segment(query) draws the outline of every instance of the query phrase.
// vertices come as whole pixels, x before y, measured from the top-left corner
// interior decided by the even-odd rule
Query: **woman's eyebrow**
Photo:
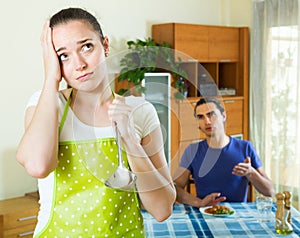
[[[91,40],[93,39],[87,38],[87,39],[79,40],[77,43],[77,45],[79,45]],[[61,47],[57,49],[56,52],[59,53],[61,51],[66,49],[66,47]]]
[[[82,44],[88,41],[91,41],[93,39],[89,38],[85,38],[87,39],[80,40],[76,43],[78,44]]]
[[[57,49],[56,52],[56,53],[60,53],[59,52],[66,49],[66,47],[61,47]]]

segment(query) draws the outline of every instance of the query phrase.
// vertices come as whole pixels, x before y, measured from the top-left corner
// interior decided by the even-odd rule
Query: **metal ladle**
[[[117,127],[117,123],[114,123],[116,138],[118,149],[118,166],[114,173],[106,180],[105,185],[109,187],[114,188],[125,190],[131,190],[135,187],[137,176],[132,172],[125,167],[123,162],[122,153],[122,142],[120,136],[120,134]]]

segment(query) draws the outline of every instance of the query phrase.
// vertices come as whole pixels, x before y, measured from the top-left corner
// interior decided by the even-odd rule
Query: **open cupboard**
[[[176,103],[172,102],[172,117],[171,141],[171,173],[173,174],[178,165],[181,156],[186,146],[205,137],[200,133],[196,119],[193,116],[193,108],[195,104],[201,96],[217,96],[221,91],[223,96],[220,98],[223,102],[227,115],[226,130],[229,135],[241,135],[244,139],[248,139],[248,108],[249,101],[248,97],[249,51],[249,32],[248,27],[237,27],[215,26],[175,23],[164,23],[152,25],[152,37],[157,43],[161,43],[165,42],[169,43],[174,50],[176,58],[180,57],[182,61],[181,66],[187,73],[189,82],[188,95],[187,99]]]

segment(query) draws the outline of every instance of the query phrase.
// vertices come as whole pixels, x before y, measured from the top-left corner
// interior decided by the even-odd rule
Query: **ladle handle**
[[[114,122],[116,137],[117,144],[118,148],[118,167],[124,167],[122,156],[122,143],[119,131],[117,127],[117,123],[115,122]]]

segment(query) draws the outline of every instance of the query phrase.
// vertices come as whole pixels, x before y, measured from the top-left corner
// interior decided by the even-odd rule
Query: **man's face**
[[[200,105],[196,109],[196,117],[197,119],[199,124],[199,128],[205,135],[209,137],[225,133],[224,124],[224,123],[226,119],[226,114],[225,112],[221,113],[220,111],[214,103],[210,102],[209,103]]]

